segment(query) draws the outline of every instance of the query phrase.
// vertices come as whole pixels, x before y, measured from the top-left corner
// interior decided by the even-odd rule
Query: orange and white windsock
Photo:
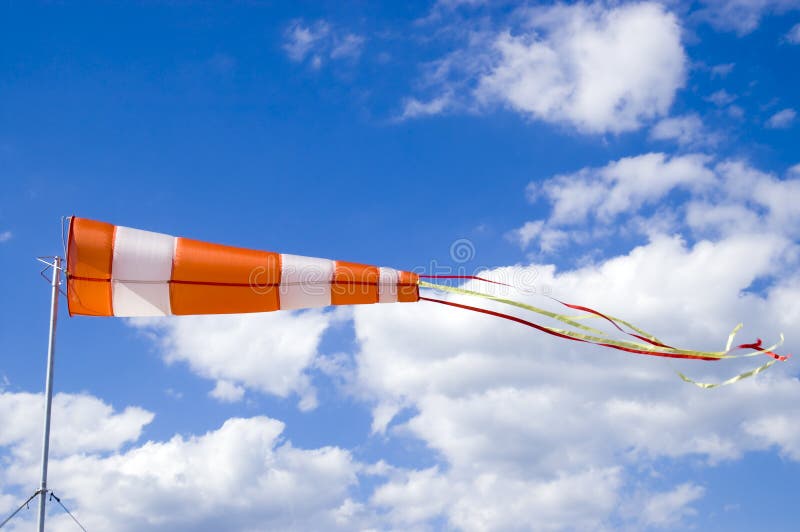
[[[70,315],[109,316],[124,317],[242,313],[343,305],[378,303],[415,302],[419,300],[419,277],[414,273],[376,266],[233,247],[124,227],[73,216],[70,223],[67,254],[68,302]]]
[[[780,355],[772,351],[783,343],[783,338],[773,346],[763,347],[761,339],[736,346],[733,342],[740,325],[729,335],[725,350],[704,351],[674,347],[626,321],[588,307],[550,299],[582,315],[566,315],[536,307],[528,303],[460,287],[432,283],[422,279],[472,280],[498,285],[505,283],[470,275],[424,275],[361,264],[232,247],[135,229],[81,218],[72,217],[69,230],[67,260],[68,303],[70,315],[111,316],[155,316],[244,313],[343,305],[426,301],[508,320],[556,337],[640,355],[710,361],[766,354],[771,361],[720,383],[700,383],[678,373],[683,380],[704,388],[730,384],[764,371],[778,361],[786,361],[790,355]],[[486,300],[560,322],[557,327],[532,322],[517,315],[465,304],[459,301],[420,295],[420,287]],[[613,326],[605,331],[588,324],[591,320]],[[746,354],[732,354],[736,350],[747,350]]]

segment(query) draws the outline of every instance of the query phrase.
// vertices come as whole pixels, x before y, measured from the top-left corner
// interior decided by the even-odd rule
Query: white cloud
[[[796,111],[790,108],[786,108],[776,113],[769,118],[766,123],[767,127],[777,129],[784,129],[791,126],[796,116]]]
[[[760,419],[752,421],[748,421],[745,426],[745,430],[750,434],[760,439],[768,445],[774,445],[780,448],[791,460],[800,461],[800,426],[796,423],[797,418],[788,416],[784,414],[774,414],[776,415],[766,416]]]
[[[699,116],[693,112],[689,114],[675,117],[665,118],[661,120],[652,127],[650,131],[650,138],[656,140],[673,140],[682,146],[693,145],[713,144],[717,142],[717,136],[710,133],[705,129],[703,122]]]
[[[110,405],[91,395],[58,393],[53,397],[51,455],[57,457],[78,453],[109,451],[117,450],[124,444],[138,439],[144,427],[152,421],[154,414],[138,407],[129,407],[117,414]],[[22,460],[31,460],[41,452],[41,434],[44,412],[44,394],[1,392],[0,397],[0,418],[3,428],[0,432],[0,446],[12,446],[19,455],[15,458]]]
[[[800,1],[796,0],[703,0],[704,7],[696,12],[695,16],[710,23],[714,27],[722,30],[733,31],[740,35],[745,35],[755,30],[763,17],[769,14],[780,14],[787,11],[800,8]]]
[[[793,44],[800,44],[800,23],[793,26],[786,35],[786,40]]]
[[[13,237],[13,233],[9,230],[5,230],[5,231],[0,232],[0,243],[3,243],[9,241]]]
[[[645,525],[657,527],[674,527],[683,517],[693,515],[697,512],[688,505],[703,497],[705,491],[703,487],[690,483],[684,483],[667,492],[652,495],[645,503],[641,513],[641,520]]]
[[[201,376],[223,382],[212,393],[214,397],[232,400],[239,393],[236,389],[242,387],[283,397],[295,393],[299,395],[301,408],[310,409],[316,406],[315,391],[305,370],[313,363],[321,337],[333,319],[332,313],[312,310],[296,313],[282,312],[236,315],[174,317],[169,319],[149,319],[131,320],[132,324],[154,334],[167,363],[186,362],[191,370]]]
[[[706,167],[709,157],[699,154],[692,154],[669,157],[662,153],[651,153],[643,155],[624,158],[600,168],[586,168],[575,173],[557,176],[545,182],[542,189],[552,204],[551,222],[555,224],[574,224],[582,222],[592,213],[601,221],[608,222],[621,213],[636,211],[642,206],[660,199],[667,192],[677,187],[695,190],[710,186],[716,181],[713,173]]]
[[[219,380],[211,392],[208,392],[210,396],[222,402],[234,403],[239,401],[244,397],[245,389],[230,382],[223,380]]]
[[[765,210],[758,219],[759,223],[753,229],[796,238],[800,235],[800,178],[779,179],[775,176],[757,170],[740,161],[723,161],[714,168],[724,181],[725,187],[732,200],[740,202],[751,202],[756,206]]]
[[[547,180],[529,184],[529,191],[536,190],[534,200],[541,196],[547,199],[552,207],[549,218],[527,222],[509,235],[525,249],[535,242],[543,252],[551,252],[571,243],[606,237],[639,227],[638,232],[646,234],[687,229],[693,234],[702,236],[761,231],[793,238],[800,236],[800,180],[790,167],[784,179],[756,170],[743,161],[725,160],[715,164],[710,156],[698,153],[669,157],[662,153],[650,153],[613,162],[601,168],[584,168],[574,173],[555,176]],[[644,207],[656,205],[675,190],[691,193],[690,199],[669,208],[666,212],[651,209],[646,216],[639,215]],[[598,222],[589,236],[582,226],[589,218]],[[620,217],[627,217],[636,224],[611,224]]]
[[[390,473],[388,482],[376,490],[370,502],[386,511],[393,525],[407,529],[438,519],[465,530],[530,528],[530,516],[536,516],[538,529],[600,528],[616,517],[636,528],[691,526],[695,504],[704,494],[704,488],[685,479],[652,491],[641,476],[628,476],[630,470],[659,469],[664,460],[692,459],[701,467],[740,458],[749,452],[776,449],[790,460],[800,460],[800,432],[793,421],[800,417],[800,384],[793,361],[775,366],[762,376],[709,392],[678,381],[672,369],[679,369],[703,381],[720,381],[760,363],[678,363],[611,352],[548,337],[512,323],[432,304],[354,309],[358,344],[356,384],[373,403],[377,431],[416,437],[441,458],[438,467]],[[780,179],[740,161],[714,162],[710,156],[695,154],[671,158],[661,154],[648,154],[557,177],[536,187],[537,194],[551,201],[563,224],[581,216],[615,217],[615,224],[624,225],[635,209],[649,204],[648,215],[676,188],[686,193],[667,204],[677,211],[678,232],[711,232],[690,242],[680,236],[652,232],[645,243],[628,252],[564,272],[548,264],[499,268],[482,275],[520,285],[519,279],[535,278],[537,293],[549,286],[558,299],[587,304],[627,319],[677,345],[721,349],[732,326],[743,320],[742,342],[760,336],[769,343],[786,331],[789,342],[781,351],[794,352],[800,344],[792,331],[800,315],[797,236],[800,225],[800,179]],[[557,311],[544,297],[506,291],[516,299]],[[530,222],[526,235],[538,235],[547,225]],[[475,305],[468,297],[434,295]],[[759,280],[766,287],[755,292],[750,287]],[[410,414],[393,423],[392,417],[403,411]],[[599,183],[601,201],[592,189]],[[490,290],[471,282],[467,287]]]
[[[747,450],[766,450],[775,445],[790,458],[800,451],[800,439],[789,420],[797,418],[800,382],[782,373],[795,369],[783,364],[774,373],[710,393],[679,382],[668,363],[551,340],[522,327],[458,310],[427,304],[420,307],[356,308],[356,330],[361,348],[358,357],[358,382],[377,405],[403,404],[414,414],[390,432],[414,435],[443,458],[444,466],[390,479],[376,494],[372,502],[388,509],[393,522],[406,528],[437,515],[455,526],[469,530],[526,528],[535,514],[539,528],[595,528],[608,519],[624,498],[625,476],[620,468],[646,464],[663,458],[702,457],[709,463],[740,458]],[[536,265],[540,283],[554,287],[556,296],[573,302],[586,303],[645,326],[669,342],[713,349],[723,345],[730,327],[741,319],[747,323],[746,340],[762,332],[774,338],[780,328],[788,332],[799,313],[800,278],[781,283],[763,297],[742,293],[756,278],[777,273],[786,242],[780,238],[753,234],[688,245],[677,238],[662,237],[603,263],[558,273],[553,266]],[[638,509],[632,519],[668,526],[664,508],[674,508],[676,517],[691,517],[688,505],[699,496],[698,488],[678,486]],[[748,366],[680,364],[682,370],[704,380],[721,380]],[[523,274],[518,267],[486,273],[491,277],[507,280]],[[547,300],[519,294],[515,297],[543,307]],[[788,351],[799,346],[794,337]]]
[[[576,529],[585,530],[601,528],[604,519],[613,508],[618,498],[617,492],[620,482],[617,469],[591,470],[572,475],[562,474],[549,481],[541,481],[490,474],[481,475],[462,487],[464,495],[453,505],[450,520],[457,528],[470,531],[506,530],[510,531]]]
[[[549,481],[543,481],[516,474],[485,473],[478,475],[464,475],[457,471],[442,472],[436,467],[424,470],[403,472],[376,489],[371,501],[373,505],[389,509],[389,522],[407,528],[443,515],[455,529],[468,531],[505,530],[520,530],[591,529],[599,526],[617,502],[617,491],[621,483],[619,469],[589,470],[574,475],[562,474]]]
[[[424,470],[403,472],[394,479],[381,485],[376,489],[371,498],[371,503],[376,506],[390,509],[389,520],[396,525],[408,525],[427,521],[442,514],[452,498],[447,495],[452,491],[452,486],[436,467]]]
[[[295,20],[285,29],[283,48],[292,61],[300,63],[308,59],[311,66],[316,69],[320,68],[325,60],[357,60],[362,51],[365,40],[362,36],[348,32],[343,32],[324,20],[318,20],[312,23],[307,23],[301,20]]]
[[[619,132],[637,129],[645,120],[665,114],[671,106],[676,90],[684,85],[686,58],[681,44],[679,23],[676,17],[656,3],[640,3],[609,7],[596,3],[531,9],[526,33],[514,35],[507,31],[499,34],[494,41],[495,58],[489,72],[480,77],[476,93],[479,101],[504,103],[516,111],[546,121],[571,124],[582,131],[592,133]]]
[[[570,236],[567,232],[546,226],[545,221],[539,220],[527,222],[521,227],[510,232],[508,236],[519,244],[522,249],[528,248],[533,241],[538,241],[539,248],[542,253],[550,253],[554,252],[569,242]]]
[[[50,463],[49,485],[88,529],[116,531],[151,530],[176,531],[184,530],[349,529],[356,527],[348,493],[357,480],[358,466],[347,451],[334,447],[303,450],[282,439],[283,423],[266,417],[228,419],[221,427],[198,436],[175,436],[166,441],[151,441],[120,451],[120,439],[110,427],[127,414],[113,414],[108,406],[98,411],[90,405],[104,403],[90,396],[79,396],[74,401],[62,404],[54,418],[53,443],[71,441],[75,437],[109,438],[109,442],[101,446],[84,441],[54,453]],[[1,445],[10,446],[15,459],[0,470],[0,488],[17,485],[25,488],[37,485],[40,418],[36,417],[36,427],[20,426],[10,409],[0,409],[0,423],[25,433],[20,438],[5,438]],[[75,526],[66,517],[50,515],[49,524],[57,530],[68,530]],[[13,530],[26,530],[31,526],[29,513],[12,521]],[[15,497],[2,497],[2,508],[12,506]],[[29,394],[17,394],[25,405]],[[130,406],[125,412],[141,411]]]

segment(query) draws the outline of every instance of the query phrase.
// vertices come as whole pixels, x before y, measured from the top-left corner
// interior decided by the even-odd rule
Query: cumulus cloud
[[[313,363],[322,335],[331,323],[332,314],[315,310],[294,313],[282,312],[239,315],[173,317],[169,319],[145,319],[131,320],[131,324],[153,335],[166,362],[185,362],[193,372],[218,382],[211,395],[220,400],[238,400],[245,391],[242,387],[282,397],[299,394],[301,408],[310,409],[316,406],[315,392],[306,371]]]
[[[441,515],[452,499],[449,495],[454,487],[441,474],[437,467],[423,470],[400,471],[393,479],[381,485],[376,489],[371,498],[371,503],[378,507],[389,509],[389,521],[396,525],[412,525],[427,521]]]
[[[726,160],[715,162],[709,154],[693,153],[670,157],[663,153],[651,153],[622,159],[599,168],[584,168],[576,172],[555,176],[542,182],[531,183],[528,188],[548,200],[551,210],[548,218],[527,222],[510,234],[524,249],[536,243],[542,252],[552,252],[570,243],[587,240],[583,225],[587,220],[596,221],[593,236],[607,236],[629,229],[629,225],[611,223],[623,215],[639,225],[642,233],[686,229],[695,235],[704,236],[746,231],[753,232],[764,231],[794,239],[800,234],[796,228],[800,222],[800,179],[789,170],[785,179],[758,170],[740,160]],[[649,214],[642,214],[645,207],[657,205],[669,194],[677,191],[691,194],[689,199],[670,207],[666,217],[658,210],[649,209]],[[610,228],[605,232],[599,231],[598,227]]]
[[[679,20],[659,4],[647,2],[612,6],[597,2],[518,9],[505,29],[480,27],[469,31],[455,31],[465,37],[459,48],[427,65],[422,86],[434,96],[407,100],[404,116],[409,117],[455,110],[480,112],[499,104],[531,118],[569,126],[586,133],[616,133],[638,129],[645,122],[668,112],[676,91],[685,84],[686,56],[681,42]]]
[[[686,59],[680,38],[680,28],[676,17],[655,3],[637,3],[607,8],[600,4],[557,5],[552,7],[532,10],[527,33],[515,35],[504,31],[495,38],[494,47],[497,57],[490,71],[480,78],[476,94],[479,100],[501,102],[524,114],[547,121],[569,123],[582,131],[594,133],[627,131],[639,128],[643,120],[665,114],[671,105],[676,90],[684,84]]]
[[[710,157],[699,154],[692,154],[670,157],[662,153],[651,153],[643,155],[624,158],[597,169],[586,168],[574,173],[557,176],[547,181],[542,188],[552,205],[551,221],[556,224],[572,224],[584,222],[591,213],[604,223],[623,213],[634,212],[644,205],[660,199],[670,190],[681,187],[691,190],[698,190],[711,185],[715,182],[714,174],[707,166]]]
[[[53,397],[51,455],[57,457],[76,453],[110,451],[118,449],[124,444],[138,439],[144,427],[153,420],[154,414],[138,407],[129,407],[118,413],[110,405],[91,395],[58,393]],[[0,397],[0,418],[3,428],[0,432],[0,446],[12,447],[17,455],[14,459],[31,460],[41,452],[41,434],[44,411],[44,394],[1,392]]]
[[[428,469],[395,471],[373,495],[372,504],[384,509],[395,527],[410,528],[438,519],[465,530],[530,528],[533,514],[539,529],[598,528],[615,517],[635,527],[672,528],[690,522],[705,488],[685,479],[665,488],[638,490],[643,478],[630,485],[630,470],[691,457],[710,468],[722,461],[737,460],[750,451],[775,449],[792,461],[800,457],[800,434],[792,420],[799,417],[800,384],[793,363],[779,364],[762,376],[709,392],[679,382],[673,370],[678,369],[705,381],[717,382],[760,363],[702,364],[667,362],[572,344],[461,310],[426,304],[417,307],[355,308],[355,329],[359,343],[356,383],[373,404],[374,428],[390,435],[414,436],[434,450],[441,463]],[[702,153],[669,157],[662,154],[645,154],[537,184],[535,195],[553,203],[551,219],[567,225],[578,219],[629,219],[641,206],[659,206],[675,189],[685,192],[671,203],[679,212],[676,234],[653,231],[645,242],[624,253],[570,270],[540,263],[495,269],[481,274],[503,281],[535,278],[534,293],[501,293],[558,312],[537,294],[548,286],[557,298],[590,305],[629,320],[675,344],[713,349],[722,347],[733,324],[745,322],[744,337],[775,340],[781,330],[790,335],[785,352],[797,351],[798,341],[791,333],[800,317],[797,234],[800,180],[759,171],[743,161],[718,161]],[[525,233],[538,235],[547,224],[530,223]],[[461,296],[433,296],[472,303]],[[468,288],[489,290],[470,282]]]
[[[621,483],[618,469],[594,470],[575,475],[561,475],[550,482],[489,473],[474,477],[462,476],[457,473],[442,474],[435,468],[426,470],[411,471],[388,482],[377,489],[371,501],[376,506],[389,508],[389,522],[402,527],[412,526],[443,515],[456,530],[471,531],[502,530],[512,531],[574,529],[593,529],[598,527],[617,501],[616,490]]]
[[[407,527],[438,516],[465,530],[528,528],[534,514],[541,529],[597,528],[625,501],[625,468],[670,458],[701,457],[709,464],[740,458],[746,451],[779,448],[787,457],[795,457],[800,443],[790,420],[799,416],[800,382],[781,371],[715,391],[712,402],[706,392],[679,382],[668,363],[580,346],[565,345],[522,328],[455,309],[444,309],[428,304],[420,308],[356,309],[356,331],[359,337],[358,380],[377,405],[401,405],[412,413],[408,421],[383,421],[389,434],[412,434],[440,455],[444,466],[397,475],[375,492],[372,502],[386,508],[395,524]],[[678,238],[663,236],[628,253],[599,264],[559,273],[553,266],[536,265],[539,282],[552,286],[558,298],[587,303],[631,320],[679,344],[719,348],[733,324],[744,319],[750,336],[761,330],[775,338],[778,327],[788,331],[800,308],[792,299],[800,287],[797,276],[777,284],[764,297],[744,292],[756,278],[775,273],[786,243],[781,239],[755,235],[700,242],[691,247]],[[690,504],[703,493],[698,487],[680,485],[650,499],[631,519],[654,526],[670,526],[669,508],[678,517],[691,517]],[[675,365],[705,380],[720,380],[744,368],[740,365],[690,366]],[[520,273],[518,266],[484,273],[505,281]],[[516,297],[542,307],[541,297]]]
[[[221,380],[216,382],[215,386],[209,394],[212,397],[222,402],[226,402],[231,403],[240,401],[244,397],[245,389],[228,381]]]
[[[791,126],[796,116],[796,111],[790,108],[786,108],[776,113],[769,118],[766,123],[767,127],[774,129],[784,129]]]
[[[357,465],[347,451],[334,447],[300,450],[281,437],[284,424],[268,417],[232,418],[216,429],[201,435],[175,436],[165,441],[150,441],[121,450],[121,443],[139,438],[138,432],[153,416],[135,407],[129,407],[121,414],[114,413],[110,407],[95,397],[59,395],[55,404],[53,432],[54,451],[50,464],[50,485],[89,530],[129,531],[138,530],[168,530],[345,529],[352,529],[349,490],[357,481]],[[0,474],[0,491],[16,486],[31,488],[37,484],[41,416],[33,415],[36,427],[28,427],[14,411],[30,402],[30,394],[6,394],[0,395],[0,422],[16,431],[11,435],[4,433],[0,446],[9,446],[14,460],[6,460]],[[31,525],[29,513],[12,522],[13,530],[27,530]],[[75,526],[63,516],[50,519],[50,525],[60,530]],[[15,498],[7,495],[0,500],[9,510]],[[104,438],[100,444],[91,438]]]

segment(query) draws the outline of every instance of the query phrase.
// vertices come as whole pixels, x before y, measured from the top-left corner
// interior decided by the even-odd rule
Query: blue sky
[[[798,351],[800,200],[800,99],[800,2],[788,1],[545,4],[448,0],[435,3],[188,3],[73,6],[9,2],[0,7],[0,281],[6,302],[0,332],[0,514],[9,513],[36,488],[49,294],[34,257],[61,253],[60,218],[72,214],[138,228],[233,245],[412,269],[480,271],[532,283],[534,305],[543,291],[620,315],[677,344],[716,349],[739,320],[746,338],[787,336],[786,352]],[[50,486],[91,530],[339,529],[412,530],[620,529],[790,530],[800,516],[791,498],[800,470],[800,384],[794,361],[725,390],[702,391],[677,380],[671,364],[564,344],[509,325],[425,304],[244,316],[141,320],[68,318],[62,300],[56,361],[56,413]],[[685,366],[696,377],[720,380],[750,367],[746,365]],[[53,530],[75,526],[52,507]],[[457,242],[468,246],[466,261],[452,252]],[[23,531],[33,516],[30,510],[16,524]]]

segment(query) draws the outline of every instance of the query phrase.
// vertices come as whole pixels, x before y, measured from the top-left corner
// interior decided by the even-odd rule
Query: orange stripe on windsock
[[[399,273],[397,302],[416,302],[420,300],[419,291],[419,275],[415,273],[404,271],[400,271]]]
[[[68,274],[67,283],[67,296],[70,315],[112,316],[111,274],[115,226],[107,223],[72,217],[70,224],[68,241],[67,268]]]
[[[173,313],[181,315],[196,314],[219,314],[274,311],[279,309],[279,286],[281,275],[281,258],[279,254],[208,243],[184,238],[178,238],[173,264],[170,294]]]
[[[336,305],[369,304],[378,302],[378,283],[380,278],[379,269],[373,266],[336,260],[331,289],[331,304]]]

